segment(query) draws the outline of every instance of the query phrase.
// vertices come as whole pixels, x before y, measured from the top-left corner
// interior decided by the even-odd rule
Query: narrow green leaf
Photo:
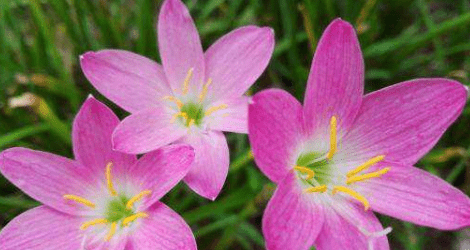
[[[24,127],[8,133],[4,135],[0,136],[0,148],[2,148],[9,144],[22,139],[26,137],[44,132],[50,129],[50,125],[46,123],[42,124],[41,124]]]

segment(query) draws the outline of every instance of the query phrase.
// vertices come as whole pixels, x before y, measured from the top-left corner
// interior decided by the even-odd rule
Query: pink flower
[[[274,37],[272,29],[249,26],[239,28],[217,40],[204,54],[195,25],[187,9],[180,0],[166,0],[162,5],[158,21],[158,43],[163,66],[146,58],[130,52],[115,50],[105,50],[97,52],[88,52],[81,57],[81,64],[84,74],[99,92],[132,114],[118,125],[113,135],[113,145],[116,150],[128,153],[144,153],[174,142],[184,142],[190,144],[195,150],[195,160],[191,169],[184,180],[196,193],[213,200],[217,197],[226,179],[229,165],[229,152],[226,140],[222,131],[247,133],[247,114],[248,100],[244,93],[264,71],[272,54],[274,46]]]
[[[249,108],[249,136],[256,163],[265,175],[279,186],[267,206],[263,219],[263,231],[268,249],[307,249],[314,244],[319,250],[340,249],[389,249],[386,235],[392,228],[384,229],[375,216],[374,211],[417,224],[445,230],[456,229],[470,225],[470,199],[460,191],[439,178],[413,166],[424,154],[430,150],[447,128],[460,114],[466,102],[467,92],[463,85],[448,79],[418,79],[401,83],[363,96],[363,80],[364,70],[362,54],[353,26],[337,18],[329,25],[319,42],[310,73],[303,108],[298,101],[285,91],[273,89],[256,94]]]
[[[194,158],[193,150],[187,145],[174,145],[149,153],[137,160],[136,156],[113,151],[111,145],[111,133],[120,121],[109,108],[92,97],[85,102],[74,121],[73,130],[74,160],[43,152],[22,148],[12,148],[0,153],[0,171],[4,176],[28,195],[44,204],[25,212],[14,219],[0,232],[0,245],[2,250],[124,249],[155,250],[153,249],[197,249],[194,237],[189,227],[179,215],[158,200],[164,195],[186,175]]]

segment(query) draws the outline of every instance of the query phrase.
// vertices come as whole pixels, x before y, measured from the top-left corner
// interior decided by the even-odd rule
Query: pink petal
[[[299,249],[297,250],[309,249],[313,244],[322,227],[324,218],[322,207],[315,202],[315,194],[310,194],[303,192],[294,174],[288,174],[286,178],[280,183],[273,196],[269,202],[264,213],[262,223],[262,228],[266,243],[267,250]]]
[[[31,209],[23,213],[16,217],[4,227],[0,233],[0,245],[2,250],[49,250],[80,249],[83,235],[79,228],[82,218],[61,213],[46,206],[39,206],[39,207]]]
[[[162,68],[159,64],[147,58],[128,51],[118,50],[102,50],[97,52],[88,52],[80,57],[80,61],[83,72],[87,78],[98,91],[124,109],[132,113],[150,106],[159,101],[163,96],[170,95],[171,91]]]
[[[83,166],[88,167],[89,174],[95,176],[103,176],[104,180],[105,167],[109,162],[113,162],[113,172],[119,172],[124,171],[130,166],[136,162],[137,158],[133,155],[124,154],[112,150],[111,136],[114,129],[118,124],[119,120],[115,114],[105,105],[97,100],[93,96],[89,96],[82,106],[80,110],[75,118],[72,131],[73,147],[75,157],[78,162],[82,163]]]
[[[401,83],[366,95],[357,118],[352,129],[342,141],[344,151],[351,152],[350,157],[367,159],[380,155],[385,155],[386,160],[412,165],[432,148],[445,131],[456,119],[464,107],[467,96],[466,89],[458,82],[445,79],[418,79]]]
[[[357,184],[361,193],[366,196],[370,203],[373,210],[393,217],[420,225],[432,227],[444,230],[452,230],[470,226],[470,199],[458,189],[452,186],[443,180],[425,171],[408,165],[404,165],[396,163],[384,162],[371,168],[370,171],[375,171],[381,168],[390,167],[390,171],[381,177],[368,180]]]
[[[146,211],[149,215],[149,217],[142,219],[142,222],[137,230],[130,238],[126,249],[133,250],[177,249],[182,250],[196,250],[197,248],[195,239],[190,228],[183,219],[175,212],[162,203],[158,202]]]
[[[276,183],[280,182],[295,163],[296,159],[293,159],[293,153],[301,137],[302,129],[302,108],[299,102],[287,92],[277,89],[269,89],[256,94],[253,98],[253,102],[249,107],[248,117],[249,137],[256,163],[263,173]]]
[[[172,116],[166,109],[165,107],[152,107],[130,115],[121,122],[116,128],[112,136],[113,146],[115,150],[132,154],[136,154],[145,153],[157,149],[170,143],[178,139],[188,132],[181,126],[177,122],[173,123],[171,122]]]
[[[160,11],[158,22],[158,34],[159,49],[165,73],[170,84],[174,91],[182,91],[184,81],[187,76],[190,69],[193,68],[193,74],[189,85],[193,88],[197,89],[201,86],[204,79],[204,56],[198,32],[186,6],[179,0],[166,0],[163,4]]]
[[[234,98],[226,100],[222,100],[214,103],[209,106],[214,107],[225,104],[227,107],[226,109],[222,109],[205,118],[209,129],[214,130],[230,132],[243,133],[247,134],[248,130],[248,105],[250,98],[245,96],[241,96],[243,97]]]
[[[229,151],[226,139],[222,132],[208,130],[207,132],[190,134],[182,139],[182,142],[187,143],[193,147],[195,151],[195,159],[193,165],[184,180],[189,187],[198,194],[206,198],[213,200],[219,195],[227,176],[229,165]]]
[[[63,195],[70,194],[80,196],[94,202],[98,197],[94,197],[90,196],[90,192],[94,189],[94,185],[98,182],[97,177],[89,174],[89,168],[75,162],[69,159],[49,153],[22,148],[11,148],[4,151],[0,154],[0,170],[3,175],[16,186],[33,198],[57,210],[70,214],[88,214],[92,211],[87,207],[64,199]]]
[[[365,212],[362,205],[353,204],[345,200],[339,199],[335,199],[333,204],[327,205],[324,209],[324,221],[322,229],[315,242],[315,245],[318,250],[343,249],[363,249],[386,250],[390,249],[386,235],[382,226],[371,210]]]
[[[256,80],[265,70],[270,59],[274,48],[274,31],[270,28],[265,27],[261,28],[254,26],[246,26],[237,29],[227,34],[214,43],[205,53],[206,71],[206,77],[213,79],[213,83],[207,95],[214,100],[237,97],[243,94]]]
[[[161,149],[145,154],[135,165],[130,168],[129,172],[132,173],[132,180],[140,189],[144,190],[148,189],[152,191],[151,196],[145,199],[144,209],[155,203],[158,200],[177,184],[188,172],[194,160],[194,150],[188,145],[176,145],[176,144],[161,148]]]
[[[361,49],[354,29],[352,25],[338,18],[333,21],[325,30],[318,44],[313,60],[306,89],[304,102],[305,120],[308,126],[310,132],[320,135],[329,134],[329,122],[332,116],[336,116],[339,130],[342,131],[348,131],[352,124],[361,104],[363,90],[364,70],[364,66]]]

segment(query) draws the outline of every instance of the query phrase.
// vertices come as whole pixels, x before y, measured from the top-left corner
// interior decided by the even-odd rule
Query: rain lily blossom
[[[48,153],[22,148],[13,148],[3,151],[0,155],[0,171],[4,176],[28,195],[44,204],[25,212],[12,220],[0,233],[0,245],[3,250],[82,249],[110,249],[123,250],[140,249],[144,250],[163,249],[197,249],[195,240],[190,228],[180,216],[158,200],[183,178],[189,170],[194,157],[193,149],[187,145],[172,145],[149,153],[137,160],[136,156],[112,151],[111,134],[120,121],[109,108],[92,97],[88,97],[74,121],[72,137],[75,161]]]
[[[341,249],[389,249],[387,237],[392,228],[384,229],[373,212],[377,212],[420,225],[446,230],[470,226],[470,199],[460,191],[439,178],[412,165],[435,145],[439,138],[461,112],[467,99],[467,89],[454,80],[435,78],[406,81],[363,96],[363,86],[364,70],[362,54],[354,29],[349,23],[336,19],[328,26],[319,42],[313,61],[307,85],[303,107],[295,98],[283,90],[269,89],[255,95],[249,107],[249,137],[257,165],[266,176],[278,185],[264,213],[262,227],[268,249],[307,249],[314,244],[318,250]]]
[[[113,136],[113,148],[121,152],[141,154],[174,142],[185,142],[195,149],[195,160],[191,169],[184,180],[196,193],[213,200],[217,197],[226,179],[229,165],[229,152],[226,140],[222,131],[247,133],[248,98],[243,95],[266,68],[274,48],[274,37],[272,29],[264,27],[247,26],[236,29],[218,40],[203,53],[201,42],[194,23],[187,9],[180,0],[166,0],[162,5],[158,20],[158,42],[162,65],[144,57],[130,52],[115,50],[106,50],[85,53],[81,58],[81,67],[86,77],[99,92],[127,111],[131,113],[115,130]]]

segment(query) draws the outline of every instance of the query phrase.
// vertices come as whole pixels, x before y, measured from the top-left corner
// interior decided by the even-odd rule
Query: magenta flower
[[[191,147],[184,145],[174,145],[149,153],[137,160],[136,156],[113,151],[111,145],[111,133],[120,121],[105,105],[90,96],[83,105],[73,124],[73,140],[75,160],[43,152],[22,148],[12,148],[0,153],[0,171],[4,176],[28,195],[44,204],[25,212],[14,219],[0,232],[0,245],[2,250],[11,250],[118,249],[127,250],[136,249],[143,250],[166,249],[197,249],[194,237],[189,227],[179,215],[158,200],[164,195],[186,175],[194,158],[194,153]]]
[[[280,249],[307,249],[314,244],[319,250],[342,249],[390,249],[386,235],[392,228],[384,229],[375,216],[374,211],[417,224],[445,230],[456,229],[470,225],[470,199],[460,191],[439,178],[413,166],[424,154],[430,150],[447,128],[460,114],[466,102],[467,92],[463,85],[448,79],[418,79],[401,83],[363,96],[363,80],[364,70],[362,54],[353,26],[337,18],[329,25],[319,42],[310,73],[303,107],[294,97],[284,91],[272,89],[256,94],[249,108],[249,137],[253,150],[256,163],[265,175],[279,186],[268,204],[263,217],[263,233],[269,250]]]
[[[248,26],[237,29],[219,39],[204,54],[195,25],[187,9],[180,0],[166,0],[162,5],[158,21],[158,42],[162,62],[162,66],[146,58],[130,52],[115,50],[105,50],[97,52],[88,52],[81,57],[81,64],[84,74],[98,91],[124,109],[131,113],[116,129],[113,135],[113,145],[116,150],[128,153],[144,153],[174,142],[184,142],[190,144],[195,150],[195,160],[191,169],[184,180],[196,193],[213,200],[217,197],[227,176],[229,164],[229,152],[226,140],[222,131],[247,133],[247,116],[248,98],[242,95],[263,72],[267,65],[274,48],[274,37],[272,29]]]

